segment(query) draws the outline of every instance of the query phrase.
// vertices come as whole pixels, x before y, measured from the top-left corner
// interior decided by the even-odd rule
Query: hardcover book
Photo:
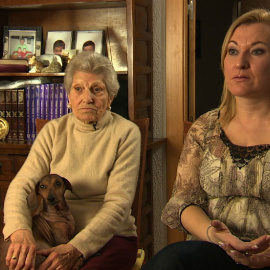
[[[49,120],[55,119],[54,118],[54,109],[55,103],[54,96],[55,88],[55,84],[50,84],[49,87],[49,109],[50,113],[49,116]]]
[[[44,84],[44,100],[45,114],[45,118],[43,119],[49,119],[50,113],[50,107],[49,92],[49,84]]]
[[[11,89],[6,89],[5,92],[6,108],[5,114],[5,118],[9,125],[9,132],[6,137],[7,141],[11,141],[12,139],[11,130],[12,124],[11,120],[12,120],[11,104],[12,100]]]
[[[12,89],[11,92],[12,92],[11,105],[11,136],[13,141],[18,141],[18,90],[16,89]]]
[[[29,118],[30,124],[30,128],[31,140],[34,141],[36,137],[35,118],[35,87],[34,85],[30,85],[30,108],[31,106],[30,115],[30,120]]]
[[[55,85],[54,100],[54,105],[55,103],[54,110],[54,119],[59,118],[59,88],[58,86],[60,85],[56,84]]]
[[[34,107],[35,111],[34,115],[34,119],[38,119],[36,118],[40,119],[41,116],[40,115],[41,112],[40,107],[40,85],[35,85],[34,88],[35,102]]]
[[[25,89],[18,89],[18,139],[21,143],[22,142],[26,140],[26,118],[25,95]]]
[[[64,89],[63,84],[59,83],[58,85],[59,93],[59,117],[63,116],[64,114]]]
[[[6,100],[5,93],[5,89],[0,89],[0,117],[5,118],[6,104],[5,98]]]
[[[45,119],[45,86],[46,85],[42,84],[40,86],[40,119]]]
[[[30,119],[31,111],[31,106],[30,97],[31,99],[30,90],[30,85],[27,85],[25,89],[25,96],[26,112],[26,137],[27,141],[31,141],[31,129],[30,127],[31,123]]]

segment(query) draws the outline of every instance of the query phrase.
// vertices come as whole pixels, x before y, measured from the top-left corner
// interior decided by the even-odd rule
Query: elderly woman
[[[221,64],[225,76],[222,101],[220,107],[204,114],[194,122],[187,136],[179,162],[173,193],[162,214],[162,221],[171,228],[188,232],[188,241],[171,244],[160,252],[145,265],[144,270],[163,270],[204,269],[211,270],[270,269],[270,128],[270,12],[259,8],[241,16],[232,24],[227,33],[222,47]]]
[[[140,147],[140,131],[135,124],[110,111],[110,106],[119,89],[116,73],[107,57],[95,53],[83,52],[74,57],[67,67],[64,82],[69,98],[69,105],[72,109],[72,113],[51,121],[45,125],[37,137],[23,166],[11,183],[7,193],[4,208],[4,237],[11,240],[6,258],[6,262],[10,269],[34,269],[36,249],[36,244],[31,231],[31,217],[27,208],[26,199],[28,195],[42,177],[50,173],[57,174],[69,180],[72,185],[72,193],[68,191],[65,195],[69,207],[75,219],[76,227],[76,235],[66,244],[57,246],[51,249],[39,251],[39,254],[48,256],[38,269],[63,269],[70,270],[78,259],[83,257],[86,261],[82,269],[130,270],[136,259],[137,245],[136,228],[134,224],[134,218],[131,214],[131,208],[136,188],[139,167]]]

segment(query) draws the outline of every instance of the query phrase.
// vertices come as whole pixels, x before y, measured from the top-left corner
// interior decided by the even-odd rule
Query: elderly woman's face
[[[108,108],[109,108],[112,101],[109,97],[109,95],[101,76],[95,74],[77,71],[74,75],[71,89],[69,95],[69,102],[72,108],[74,115],[80,120],[85,123],[91,123],[89,122],[99,121],[103,116]]]
[[[248,24],[240,25],[234,32],[229,42],[226,55],[224,61],[224,73],[227,86],[230,92],[234,95],[240,97],[264,98],[269,96],[270,88],[270,26],[262,23],[256,23],[254,24]]]

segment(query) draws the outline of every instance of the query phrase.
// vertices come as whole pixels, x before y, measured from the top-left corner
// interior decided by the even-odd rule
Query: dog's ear
[[[35,192],[38,196],[39,192],[39,188],[40,182],[38,182],[35,187]]]
[[[70,190],[72,193],[72,185],[71,184],[66,178],[62,177],[61,177],[64,182],[64,183],[66,187],[66,189]]]

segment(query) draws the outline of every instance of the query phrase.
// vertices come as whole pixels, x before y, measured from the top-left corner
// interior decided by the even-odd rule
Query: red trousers
[[[98,253],[86,260],[84,265],[80,270],[131,270],[135,263],[137,255],[138,246],[137,241],[137,237],[132,237],[114,236]]]

